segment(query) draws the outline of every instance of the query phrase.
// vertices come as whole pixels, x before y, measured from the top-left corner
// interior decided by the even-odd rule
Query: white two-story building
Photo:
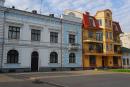
[[[65,70],[82,69],[82,37],[81,33],[82,29],[81,24],[82,23],[80,19],[75,17],[74,16],[74,20],[69,20],[62,18],[54,17],[54,14],[50,14],[49,16],[40,14],[39,15],[35,9],[31,12],[24,11],[13,8],[8,8],[4,7],[4,4],[5,0],[1,0],[0,3],[0,70],[4,72],[25,71],[52,71],[64,69]],[[70,40],[72,42],[71,44],[73,44],[74,48],[79,48],[75,51],[67,51],[67,55],[64,50],[64,49],[69,50],[70,43],[65,42]],[[72,30],[64,30],[67,26],[67,23],[71,29]],[[75,45],[75,44],[75,43],[79,45]],[[74,21],[77,20],[78,22]]]

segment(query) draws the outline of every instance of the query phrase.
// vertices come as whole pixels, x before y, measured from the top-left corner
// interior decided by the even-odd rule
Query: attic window
[[[107,17],[110,17],[110,14],[108,13],[106,13]]]
[[[75,14],[72,12],[70,12],[69,15],[75,17]]]
[[[91,17],[89,18],[90,26],[95,26],[95,23],[93,18]]]
[[[115,30],[118,31],[118,28],[115,24]]]

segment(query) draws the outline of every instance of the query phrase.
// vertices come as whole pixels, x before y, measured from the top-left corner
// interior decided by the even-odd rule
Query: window
[[[20,27],[10,26],[9,25],[8,38],[11,39],[19,39],[20,37]]]
[[[101,53],[102,51],[103,53],[103,44],[96,44],[96,51]]]
[[[111,45],[110,43],[110,51],[112,51],[113,47],[112,43]]]
[[[98,19],[97,21],[98,21],[99,26],[102,26],[102,19]]]
[[[50,32],[50,43],[58,43],[58,32]]]
[[[102,32],[96,32],[96,40],[98,41],[102,41],[103,40],[103,36]]]
[[[106,33],[106,39],[110,38],[109,37],[109,35],[107,31]]]
[[[50,57],[50,63],[58,63],[58,54],[55,52],[51,52]]]
[[[74,44],[75,42],[75,35],[71,34],[69,34],[69,43]]]
[[[96,57],[94,56],[89,56],[90,66],[96,66]]]
[[[109,51],[109,46],[110,45],[106,44],[106,50]]]
[[[94,49],[94,45],[93,44],[89,44],[89,51],[93,51]]]
[[[95,23],[93,18],[89,18],[90,26],[93,26],[91,27],[95,26]]]
[[[13,64],[18,63],[18,59],[19,55],[17,51],[15,50],[10,50],[7,54],[7,63]]]
[[[109,34],[110,36],[111,41],[113,39],[112,35],[113,36],[112,32],[111,31]]]
[[[34,41],[40,41],[40,35],[41,31],[39,30],[32,29],[31,32],[31,40]]]
[[[75,53],[70,53],[69,56],[69,63],[76,63]]]
[[[93,34],[95,34],[91,31],[89,31],[88,34],[88,38],[93,38]]]

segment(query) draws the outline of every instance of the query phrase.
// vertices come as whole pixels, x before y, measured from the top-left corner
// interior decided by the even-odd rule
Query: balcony
[[[95,37],[90,38],[88,37],[84,37],[83,42],[88,42],[99,43],[103,43],[102,39],[98,39]]]
[[[70,51],[75,51],[79,50],[80,46],[80,44],[75,43],[71,43],[71,45],[70,43],[68,47]]]
[[[101,49],[99,50],[95,49],[87,50],[89,49],[84,49],[84,54],[87,55],[102,55],[103,54],[103,50]]]
[[[114,54],[118,56],[122,56],[122,52],[120,51],[114,51]]]
[[[121,43],[122,45],[121,40],[114,40],[114,44],[117,45],[121,45]]]

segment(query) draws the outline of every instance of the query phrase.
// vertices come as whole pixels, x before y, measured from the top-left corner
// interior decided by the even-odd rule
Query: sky
[[[85,12],[86,11],[90,12],[91,15],[95,15],[98,10],[101,10],[108,9],[112,10],[113,16],[113,20],[114,20],[120,23],[121,27],[124,33],[125,32],[130,32],[130,15],[129,17],[130,13],[130,0],[6,0],[5,6],[8,7],[10,7],[15,6],[17,10],[18,9],[24,10],[29,11],[30,11],[34,9],[43,14],[47,14],[52,13],[56,14],[58,16],[62,14],[63,14],[63,13],[65,9],[78,10]]]

